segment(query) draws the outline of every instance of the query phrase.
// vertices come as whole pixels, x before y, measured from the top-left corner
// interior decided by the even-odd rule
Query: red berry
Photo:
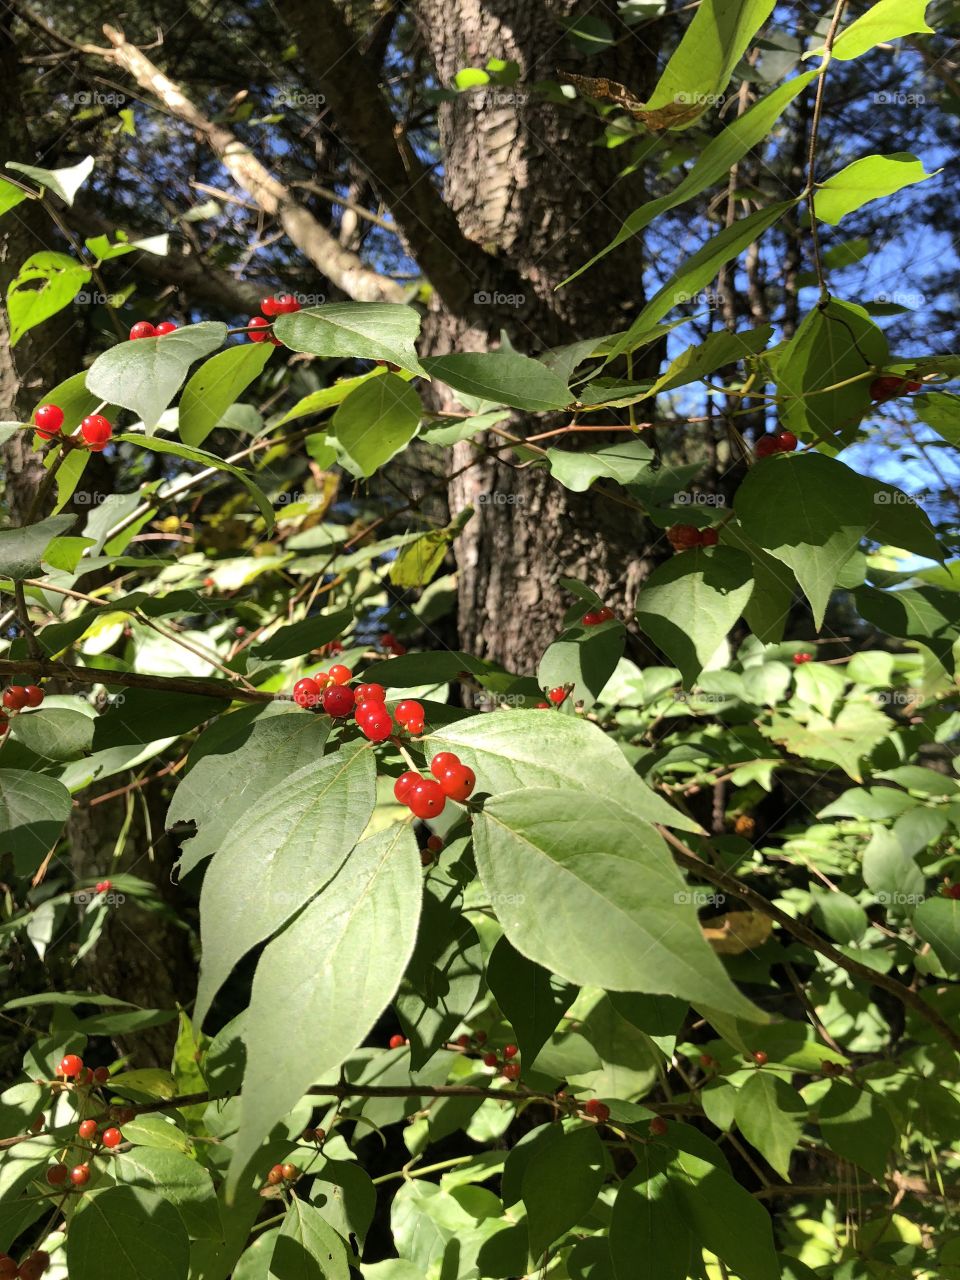
[[[477,1044],[480,1045],[484,1044],[487,1040],[487,1033],[482,1030],[477,1030],[474,1034],[474,1038]]]
[[[421,866],[425,868],[432,866],[434,860],[434,856],[428,849],[423,849],[420,853]]]
[[[504,1047],[503,1052],[504,1059],[511,1059],[515,1057],[519,1051],[517,1045],[509,1044]]]
[[[328,674],[331,681],[336,685],[345,685],[352,677],[352,671],[346,666],[339,664],[334,664],[330,669]]]
[[[754,451],[757,458],[765,458],[771,456],[779,451],[777,443],[777,439],[773,435],[765,434],[756,442]]]
[[[439,783],[431,779],[422,779],[410,789],[407,799],[407,804],[416,817],[423,819],[436,817],[441,813],[444,807],[446,798]]]
[[[871,400],[878,402],[887,400],[899,396],[907,389],[909,384],[901,377],[894,375],[883,375],[870,382],[869,393]]]
[[[68,1170],[66,1166],[61,1164],[55,1164],[48,1167],[46,1174],[46,1179],[49,1185],[54,1186],[60,1186],[67,1180],[68,1174]]]
[[[409,719],[403,727],[410,736],[418,736],[424,733],[425,727],[425,721],[422,719]]]
[[[281,1172],[284,1180],[291,1182],[295,1181],[299,1177],[300,1171],[293,1163],[286,1163],[281,1166]]]
[[[765,1065],[768,1061],[768,1056],[766,1052],[761,1050],[757,1050],[752,1053],[753,1061],[759,1066]]]
[[[368,740],[375,742],[382,742],[389,738],[394,728],[393,721],[388,711],[380,704],[374,704],[375,709],[358,720],[361,731]],[[345,689],[342,691],[352,694],[352,690]]]
[[[94,1070],[94,1079],[96,1083],[101,1084],[107,1083],[110,1078],[110,1071],[105,1067],[99,1067]],[[107,881],[103,883],[109,887],[110,882]]]
[[[713,528],[709,528],[702,531],[700,541],[700,545],[707,547],[711,547],[717,545],[719,540],[719,535],[717,530]]]
[[[405,1046],[407,1042],[404,1036],[396,1034],[389,1039],[389,1047],[392,1049],[400,1048]]]
[[[318,705],[321,699],[321,687],[316,680],[310,677],[305,677],[296,683],[293,690],[293,699],[300,707],[309,708]]]
[[[60,432],[64,419],[64,413],[60,407],[54,404],[40,405],[36,411],[34,417],[37,432],[46,439]]]
[[[103,1133],[101,1140],[104,1147],[111,1149],[115,1148],[120,1145],[123,1140],[122,1132],[114,1127],[106,1129]]]
[[[520,1064],[516,1063],[507,1063],[503,1068],[502,1074],[508,1081],[515,1082],[520,1078],[521,1072]]]
[[[29,685],[24,688],[25,705],[29,707],[34,708],[39,707],[44,699],[44,692],[40,687],[33,685]]]
[[[664,1117],[657,1115],[650,1121],[649,1130],[652,1136],[664,1136],[668,1130],[668,1123]]]
[[[95,414],[86,417],[81,421],[80,428],[82,437],[93,451],[100,451],[110,439],[112,435],[112,427],[110,423],[103,415]]]
[[[90,1168],[88,1164],[84,1163],[76,1166],[70,1171],[70,1179],[74,1186],[81,1187],[87,1184],[90,1178]]]
[[[705,1070],[712,1070],[718,1065],[716,1060],[710,1054],[701,1054],[699,1060],[701,1067]]]
[[[802,665],[813,660],[813,655],[808,652],[800,652],[793,655],[793,661],[795,665]]]
[[[283,1181],[283,1175],[282,1166],[278,1164],[272,1167],[268,1173],[267,1178],[268,1185],[277,1185]]]
[[[38,1250],[29,1255],[20,1266],[19,1270],[9,1274],[18,1276],[20,1280],[40,1280],[49,1267],[50,1261],[50,1256],[46,1251]],[[0,1277],[7,1274],[0,1271]]]
[[[589,1099],[584,1106],[584,1110],[585,1114],[594,1118],[601,1122],[606,1122],[610,1116],[610,1111],[609,1107],[598,1099]]]
[[[775,437],[778,452],[792,452],[796,450],[798,446],[798,439],[794,433],[788,430],[780,430]]]
[[[905,390],[908,392],[916,392],[922,390],[922,384],[920,381],[910,380],[905,383]]]
[[[59,1065],[59,1074],[68,1078],[76,1077],[83,1069],[83,1061],[78,1055],[72,1054],[68,1054],[63,1057]]]
[[[355,702],[354,694],[351,688],[341,685],[334,685],[323,690],[321,697],[323,709],[326,713],[334,717],[338,718],[347,717],[354,708]]]
[[[111,1113],[119,1125],[125,1125],[130,1123],[135,1119],[136,1113],[132,1108],[126,1107],[118,1107],[112,1109]]]
[[[667,529],[667,537],[676,549],[688,549],[699,545],[700,539],[700,532],[695,526],[688,524],[678,524]]]
[[[259,315],[249,318],[247,325],[248,335],[249,340],[253,342],[263,342],[269,335],[268,331],[270,322]]]
[[[20,686],[10,686],[4,693],[2,697],[3,704],[8,710],[19,711],[26,705],[26,692],[24,688]]]
[[[484,1064],[489,1067],[498,1067],[499,1061],[497,1054],[493,1052],[489,1052],[484,1055],[482,1060]]]
[[[460,764],[459,758],[453,753],[449,752],[440,752],[432,758],[430,766],[431,772],[438,779],[447,768]]]
[[[566,699],[568,695],[568,691],[562,687],[556,687],[548,691],[548,700],[555,705],[561,705]]]
[[[410,793],[415,785],[422,780],[421,775],[415,771],[409,770],[401,774],[397,779],[394,785],[394,795],[398,802],[406,804]]]
[[[89,1067],[85,1067],[83,1071],[77,1080],[78,1085],[86,1087],[93,1084],[94,1078],[94,1073]]]
[[[104,880],[96,883],[95,892],[99,894],[109,893],[113,883],[109,880]],[[93,1080],[97,1078],[97,1073],[93,1071],[92,1076]],[[106,1069],[100,1067],[98,1070],[102,1071]]]
[[[96,1135],[98,1127],[96,1121],[91,1119],[82,1120],[78,1128],[78,1134],[81,1139],[90,1140]]]
[[[157,331],[152,323],[145,321],[139,321],[132,326],[129,333],[129,340],[135,340],[156,336]]]
[[[431,853],[436,854],[442,851],[444,847],[444,843],[441,837],[436,835],[432,835],[428,838],[426,847]]]
[[[423,722],[424,718],[424,710],[422,704],[414,700],[406,700],[399,702],[393,712],[398,724],[405,725],[411,720]]]
[[[943,891],[943,896],[952,900],[960,900],[960,883],[952,883],[954,884],[945,885]]]
[[[176,331],[177,327],[175,323],[168,321],[164,321],[156,326],[156,336],[164,336],[172,332]]]
[[[271,296],[264,298],[261,302],[261,311],[264,316],[272,317],[280,313],[276,297]]]
[[[276,311],[280,314],[288,314],[296,312],[301,309],[299,301],[293,295],[287,294],[281,294],[275,300]]]
[[[360,704],[367,702],[384,702],[386,694],[384,687],[376,683],[370,683],[357,686],[355,692],[356,702]]]
[[[460,1047],[465,1049],[469,1047],[471,1043],[471,1039],[469,1034],[463,1033],[457,1039],[455,1043]]]
[[[15,1280],[18,1275],[18,1264],[9,1254],[0,1255],[0,1280]]]
[[[604,605],[598,609],[589,611],[582,616],[582,624],[586,626],[591,626],[598,625],[614,617],[613,611]]]

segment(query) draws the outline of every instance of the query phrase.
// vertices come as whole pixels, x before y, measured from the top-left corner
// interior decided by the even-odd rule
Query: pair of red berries
[[[450,752],[439,752],[433,759],[430,766],[434,778],[425,778],[416,771],[409,770],[400,775],[394,786],[394,794],[398,802],[405,805],[420,819],[434,818],[442,812],[448,798],[463,804],[468,800],[475,786],[476,778],[473,770],[463,764],[455,754]]]
[[[581,621],[583,626],[595,626],[613,618],[615,616],[612,610],[605,606],[595,610],[591,610],[584,614]]]
[[[798,446],[798,439],[795,434],[787,430],[781,430],[775,433],[762,435],[756,443],[754,451],[757,458],[765,458],[780,453],[794,452]]]
[[[870,382],[869,394],[872,401],[881,402],[909,393],[920,391],[922,387],[921,382],[892,375],[883,375]]]
[[[132,326],[129,333],[130,340],[164,336],[176,330],[177,326],[174,322],[165,321],[155,326],[147,321],[139,321]]]
[[[290,314],[300,310],[300,303],[293,295],[284,294],[263,299],[261,305],[262,316],[250,317],[247,328],[249,339],[253,342],[262,342],[268,339],[274,345],[282,345],[271,329],[271,320],[266,318],[284,314]]]
[[[44,692],[40,687],[33,685],[23,687],[14,685],[7,688],[2,695],[2,706],[8,710],[18,712],[28,707],[33,708],[39,707],[44,699]]]
[[[276,1164],[270,1170],[267,1176],[267,1181],[269,1185],[278,1185],[284,1182],[291,1183],[296,1181],[300,1175],[300,1169],[292,1163]]]
[[[75,1054],[67,1054],[61,1060],[58,1067],[58,1075],[65,1077],[66,1079],[78,1079],[79,1083],[93,1083],[102,1084],[107,1082],[110,1078],[108,1068],[100,1067],[95,1070],[85,1069],[82,1058]],[[83,1076],[82,1081],[77,1078]]]
[[[95,890],[96,894],[104,894],[109,893],[112,887],[112,882],[108,879],[96,883]],[[104,1071],[107,1069],[99,1069]]]
[[[93,414],[84,418],[80,425],[80,434],[83,441],[91,451],[98,452],[102,450],[112,437],[112,425],[103,415]],[[50,440],[60,434],[64,420],[63,410],[55,404],[46,404],[38,407],[34,416],[34,422],[37,432],[43,439]]]
[[[667,536],[675,552],[698,547],[711,547],[718,544],[718,531],[713,528],[699,529],[695,526],[688,524],[678,524],[667,529]]]
[[[803,665],[813,660],[813,655],[808,652],[800,652],[793,655],[792,660],[795,665]]]
[[[585,1115],[595,1119],[599,1122],[604,1123],[608,1121],[610,1117],[610,1108],[604,1103],[597,1099],[589,1099],[585,1104],[583,1109]]]
[[[0,1255],[0,1280],[40,1280],[50,1265],[50,1256],[46,1251],[38,1250],[30,1254],[19,1266],[11,1256],[6,1254]]]
[[[100,1143],[108,1149],[113,1149],[120,1145],[123,1140],[122,1133],[118,1128],[111,1126],[104,1129],[100,1135]],[[96,1137],[98,1132],[98,1123],[92,1119],[87,1119],[80,1122],[78,1129],[78,1136],[82,1139],[88,1141]]]

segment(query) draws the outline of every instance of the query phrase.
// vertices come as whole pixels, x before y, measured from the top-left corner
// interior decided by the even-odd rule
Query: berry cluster
[[[271,1186],[276,1186],[284,1183],[290,1185],[297,1181],[300,1176],[300,1169],[291,1163],[275,1164],[267,1175],[267,1183]]]
[[[803,665],[813,660],[813,655],[810,653],[805,651],[794,654],[792,660],[795,665]]]
[[[615,616],[612,610],[605,606],[595,610],[591,610],[584,614],[581,621],[583,626],[595,626],[613,618]]]
[[[517,1045],[509,1044],[502,1049],[502,1056],[495,1051],[490,1051],[483,1055],[482,1061],[485,1066],[497,1069],[506,1080],[513,1082],[519,1080],[521,1073],[521,1067],[519,1063],[514,1061],[519,1051]]]
[[[109,893],[112,887],[112,882],[108,879],[102,881],[96,882],[95,891],[98,894],[104,894]]]
[[[882,375],[871,382],[869,388],[869,394],[872,401],[881,402],[898,397],[904,394],[916,392],[922,389],[922,384],[918,381],[899,377],[895,375]]]
[[[755,446],[755,454],[757,458],[765,458],[780,453],[794,452],[798,446],[798,439],[791,431],[781,429],[772,434],[766,434],[760,437]]]
[[[177,326],[174,322],[165,321],[155,326],[147,321],[139,321],[132,326],[129,333],[129,340],[136,340],[151,337],[160,337],[177,330]]]
[[[250,341],[257,342],[268,340],[274,345],[282,345],[272,332],[272,318],[278,315],[294,313],[300,309],[300,303],[292,294],[283,294],[264,298],[261,303],[261,315],[249,318],[247,329]]]
[[[84,417],[80,424],[79,437],[75,434],[71,439],[74,444],[84,445],[93,452],[101,452],[112,437],[113,428],[109,421],[101,414],[93,414]],[[48,441],[60,436],[64,418],[63,410],[56,404],[45,404],[38,407],[34,415],[34,423],[38,436]]]
[[[667,529],[667,536],[675,552],[679,552],[698,547],[711,547],[716,545],[718,541],[718,533],[716,529],[710,528],[701,530],[691,524],[678,524]]]
[[[450,752],[440,752],[432,759],[430,767],[433,778],[425,778],[415,771],[409,770],[399,776],[394,786],[394,794],[398,802],[407,806],[417,818],[425,819],[437,817],[442,811],[448,798],[464,804],[473,792],[476,780],[473,770],[463,764],[455,754]]]
[[[19,1266],[11,1256],[6,1254],[0,1255],[0,1280],[40,1280],[47,1270],[50,1264],[50,1255],[44,1251],[39,1250],[31,1253]]]
[[[385,705],[386,689],[377,683],[361,684],[351,688],[347,682],[352,679],[352,670],[340,664],[336,664],[327,672],[318,672],[297,682],[293,691],[293,699],[301,706],[307,709],[321,708],[327,714],[335,718],[345,718],[352,713],[361,732],[372,742],[385,742],[393,733],[397,724],[413,736],[422,734],[425,727],[425,712],[422,704],[414,700],[404,700],[397,704],[392,715]]]
[[[25,708],[35,708],[40,706],[44,698],[44,691],[38,686],[33,685],[25,686],[14,686],[7,687],[2,696],[2,709],[0,709],[0,739],[6,734],[9,728],[8,712],[18,713]]]

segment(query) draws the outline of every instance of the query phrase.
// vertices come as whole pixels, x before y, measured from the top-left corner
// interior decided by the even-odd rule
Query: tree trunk
[[[448,86],[462,67],[484,67],[491,56],[518,63],[521,75],[512,88],[489,86],[462,93],[442,107],[441,132],[445,195],[466,237],[486,247],[508,275],[521,278],[529,295],[523,303],[499,296],[496,278],[479,286],[493,301],[475,311],[490,316],[485,330],[443,310],[427,318],[427,346],[432,353],[496,346],[502,325],[516,347],[531,353],[577,338],[598,337],[624,328],[644,303],[643,256],[635,247],[604,259],[585,279],[557,292],[555,287],[616,233],[625,217],[645,199],[640,175],[617,181],[625,153],[602,145],[602,125],[594,109],[580,102],[557,104],[531,88],[565,70],[619,80],[644,97],[655,76],[655,53],[624,26],[608,55],[586,59],[574,49],[561,24],[587,13],[591,6],[581,0],[458,0],[418,0],[415,11],[441,85]],[[540,467],[519,469],[494,459],[451,480],[449,499],[453,514],[472,504],[476,513],[458,543],[459,623],[462,646],[525,674],[533,670],[542,650],[556,636],[571,598],[554,584],[560,576],[586,579],[613,607],[628,608],[655,558],[659,536],[639,514],[594,492],[579,495],[564,489]],[[471,444],[456,447],[451,471],[458,472],[473,456]]]

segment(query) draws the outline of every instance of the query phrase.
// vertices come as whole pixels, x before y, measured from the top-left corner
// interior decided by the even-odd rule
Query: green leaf
[[[95,161],[93,156],[87,156],[75,165],[51,170],[14,161],[6,162],[5,168],[22,173],[33,179],[43,187],[53,192],[69,206],[72,206],[76,193],[94,169]]]
[[[179,407],[179,435],[187,445],[198,446],[221,421],[228,408],[234,404],[242,393],[263,371],[274,349],[269,343],[246,343],[230,347],[209,359],[192,375],[184,388]],[[137,340],[141,342],[164,343],[172,335],[165,335],[159,338]]]
[[[926,172],[922,162],[909,153],[895,153],[890,155],[872,155],[853,162],[818,186],[815,196],[816,213],[819,220],[835,226],[844,216],[870,202],[890,195],[910,185],[924,181],[935,175]]]
[[[737,1091],[734,1113],[737,1125],[749,1143],[755,1147],[777,1173],[788,1183],[791,1157],[798,1147],[808,1109],[800,1095],[785,1080],[769,1072],[757,1071],[751,1074],[744,1085]]]
[[[147,338],[117,343],[96,359],[87,372],[86,384],[89,391],[104,400],[132,411],[143,421],[148,432],[152,432],[183,382],[192,363],[216,350],[225,340],[227,329],[224,323],[208,321],[183,327],[159,338]]]
[[[774,0],[703,0],[666,66],[643,112],[644,117],[656,113],[660,118],[650,124],[655,128],[686,129],[720,100],[737,64],[754,36],[770,15],[774,7]]]
[[[492,906],[513,946],[529,959],[574,984],[598,986],[613,991],[642,991],[676,996],[757,1021],[764,1018],[740,995],[705,941],[683,879],[659,834],[620,804],[575,790],[536,787],[497,794],[474,820],[476,863]]]
[[[178,1151],[139,1146],[122,1153],[111,1164],[111,1170],[118,1183],[144,1189],[157,1195],[174,1207],[191,1237],[220,1239],[221,1227],[214,1188],[210,1174],[195,1160]]]
[[[453,750],[477,774],[477,793],[488,792],[495,795],[521,787],[564,788],[582,799],[585,791],[596,797],[607,797],[631,812],[635,818],[688,831],[699,831],[699,826],[646,786],[629,765],[614,741],[594,724],[565,714],[516,709],[470,717],[429,735],[424,744],[430,758],[441,750]],[[405,661],[399,657],[384,666]]]
[[[677,305],[691,300],[713,280],[723,266],[735,259],[788,211],[797,204],[795,199],[768,206],[736,221],[718,233],[699,250],[684,261],[667,283],[656,293],[630,327],[613,345],[607,363],[635,346],[641,336]]]
[[[430,375],[446,383],[455,390],[495,405],[502,404],[535,412],[565,408],[573,398],[563,378],[538,361],[512,351],[501,350],[487,353],[462,353],[445,356],[425,358],[423,362]]]
[[[217,991],[244,954],[279,929],[334,878],[366,826],[375,805],[375,763],[371,744],[354,742],[300,769],[268,792],[261,791],[254,811],[244,810],[227,832],[205,876],[200,902],[203,949],[195,1021],[200,1026]]]
[[[832,56],[840,61],[854,59],[877,45],[908,35],[918,33],[932,33],[933,29],[925,22],[925,13],[930,0],[878,0],[866,12],[840,32],[833,45]],[[809,52],[805,57],[815,56],[823,51],[819,49]]]
[[[452,540],[448,530],[431,530],[400,550],[389,570],[390,581],[396,586],[409,588],[422,587],[429,584],[442,567]]]
[[[529,960],[518,952],[504,936],[496,944],[487,963],[486,981],[501,1011],[513,1029],[523,1060],[532,1064],[557,1027],[576,994],[576,988],[562,982],[545,969]]]
[[[101,1280],[107,1274],[114,1280],[182,1280],[189,1272],[189,1237],[176,1208],[161,1196],[128,1186],[116,1186],[80,1196],[67,1233],[66,1256],[71,1280]]]
[[[366,478],[407,445],[416,433],[422,410],[419,394],[408,382],[394,374],[389,373],[383,377],[368,380],[351,392],[334,414],[332,425],[334,435],[347,456],[346,465]]]
[[[90,270],[66,255],[50,251],[42,251],[29,257],[9,285],[7,295],[7,307],[10,323],[10,345],[14,347],[25,333],[63,309],[70,304],[78,291],[91,277]]]
[[[328,1223],[318,1209],[295,1196],[291,1201],[273,1251],[268,1274],[270,1280],[350,1280],[350,1267],[344,1241]]]
[[[158,453],[173,455],[192,462],[226,472],[239,481],[252,497],[266,523],[268,532],[272,530],[275,522],[274,511],[267,496],[245,471],[209,452],[170,440],[131,434],[122,434],[115,438],[121,442]],[[172,338],[175,334],[169,334],[166,338]],[[151,341],[142,339],[138,341]]]
[[[747,536],[791,569],[813,609],[815,626],[820,628],[827,603],[843,567],[874,520],[875,507],[860,476],[841,462],[813,453],[766,459],[751,467],[735,498],[735,511]]]
[[[743,1280],[780,1280],[781,1274],[774,1247],[770,1216],[760,1203],[725,1171],[686,1152],[679,1152],[675,1164],[678,1175],[674,1182],[684,1216],[701,1242],[728,1265]]]
[[[696,550],[677,555],[657,568],[646,581],[637,598],[636,613],[638,624],[682,671],[685,685],[692,683],[715,654],[750,600],[754,586],[751,560],[743,552],[722,547],[704,551]]]
[[[616,1280],[685,1280],[689,1274],[694,1274],[700,1256],[691,1232],[689,1219],[672,1180],[665,1172],[667,1161],[664,1149],[644,1143],[637,1151],[637,1167],[620,1185],[614,1202],[609,1231],[610,1246]]]
[[[832,1080],[828,1090],[816,1105],[816,1116],[824,1140],[833,1151],[859,1165],[880,1180],[884,1178],[888,1153],[898,1136],[889,1113],[877,1095],[843,1081]]]
[[[860,376],[885,365],[889,356],[886,338],[862,307],[832,299],[816,308],[806,316],[778,362],[776,372],[778,394],[786,398],[781,407],[783,424],[799,434],[810,433],[823,440],[833,440],[838,433],[841,440],[849,440],[870,405],[869,388],[870,378]],[[834,390],[823,390],[859,376],[860,380]]]
[[[668,368],[651,388],[649,393],[651,397],[701,379],[717,370],[763,351],[768,345],[773,332],[772,326],[764,325],[754,329],[735,332],[720,330],[710,334],[703,343],[690,347],[673,360]]]
[[[34,872],[59,838],[72,806],[70,794],[61,782],[45,775],[14,769],[0,768],[0,852],[14,854],[18,873],[25,876]]]
[[[48,707],[31,713],[18,715],[12,722],[11,729],[13,736],[37,756],[45,760],[56,762],[78,759],[92,748],[94,729],[94,718],[81,712],[59,707]]]
[[[74,516],[58,515],[21,528],[0,531],[0,576],[17,581],[39,576],[42,572],[41,563],[48,548],[55,539],[66,533],[74,525]]]
[[[377,1204],[377,1191],[368,1173],[351,1160],[327,1160],[315,1173],[316,1177],[311,1197],[315,1206],[329,1224],[346,1240],[353,1233],[362,1244],[373,1221]]]
[[[522,1177],[521,1196],[527,1211],[530,1257],[537,1260],[550,1244],[579,1222],[590,1212],[602,1184],[605,1172],[605,1152],[595,1127],[590,1126],[559,1133],[556,1139],[536,1150],[527,1164]]]
[[[349,357],[386,361],[417,375],[423,375],[425,370],[418,360],[414,345],[420,330],[420,316],[417,310],[404,304],[352,302],[323,305],[276,317],[273,333],[290,349],[326,357]]]
[[[960,901],[943,897],[930,897],[919,903],[913,917],[913,925],[919,937],[931,945],[946,972],[955,976],[960,970]]]
[[[622,485],[633,483],[638,477],[649,470],[654,454],[650,447],[641,440],[632,440],[594,450],[578,451],[549,448],[547,454],[551,474],[565,487],[575,492],[584,492],[600,476],[613,479]]]
[[[588,709],[593,705],[615,670],[624,650],[626,631],[621,623],[611,620],[599,625],[567,633],[548,647],[540,661],[537,674],[538,684],[545,689],[571,685],[570,699]]]
[[[132,743],[149,744],[165,738],[173,739],[189,732],[219,713],[227,710],[230,696],[228,691],[223,699],[183,693],[172,694],[161,690],[132,689],[125,692],[122,700],[90,721],[93,728],[93,750],[101,751]]]
[[[267,660],[283,660],[303,655],[321,647],[343,634],[353,621],[353,610],[346,609],[327,614],[311,616],[299,622],[281,628],[259,644],[253,647],[253,653],[257,658]]]
[[[903,588],[892,591],[882,591],[872,587],[860,587],[854,593],[857,609],[866,620],[892,636],[920,642],[928,647],[949,670],[953,670],[953,649],[960,626],[960,597],[956,592],[926,586],[915,588]]]
[[[378,368],[352,378],[340,379],[328,387],[323,387],[299,400],[275,425],[280,426],[303,417],[322,412],[340,404],[356,389],[371,379],[386,376],[386,369]]]
[[[0,217],[14,208],[27,198],[27,193],[5,179],[0,178]]]
[[[395,993],[414,949],[419,924],[422,874],[418,849],[409,824],[404,822],[361,841],[325,888],[281,935],[264,950],[255,975],[245,1035],[248,1058],[242,1097],[242,1122],[230,1168],[233,1183],[274,1124],[289,1112],[311,1083],[334,1079],[343,1061],[360,1044]],[[323,949],[317,949],[316,938],[323,937]]]
[[[815,916],[828,935],[842,945],[852,945],[860,941],[869,927],[869,920],[863,907],[848,895],[840,891],[828,892],[812,889]]]
[[[725,177],[740,159],[768,136],[776,120],[817,75],[820,71],[810,71],[784,83],[729,124],[706,144],[682,182],[670,194],[644,204],[630,215],[612,241],[563,283],[568,284],[620,245],[639,234],[658,217],[699,194]]]

